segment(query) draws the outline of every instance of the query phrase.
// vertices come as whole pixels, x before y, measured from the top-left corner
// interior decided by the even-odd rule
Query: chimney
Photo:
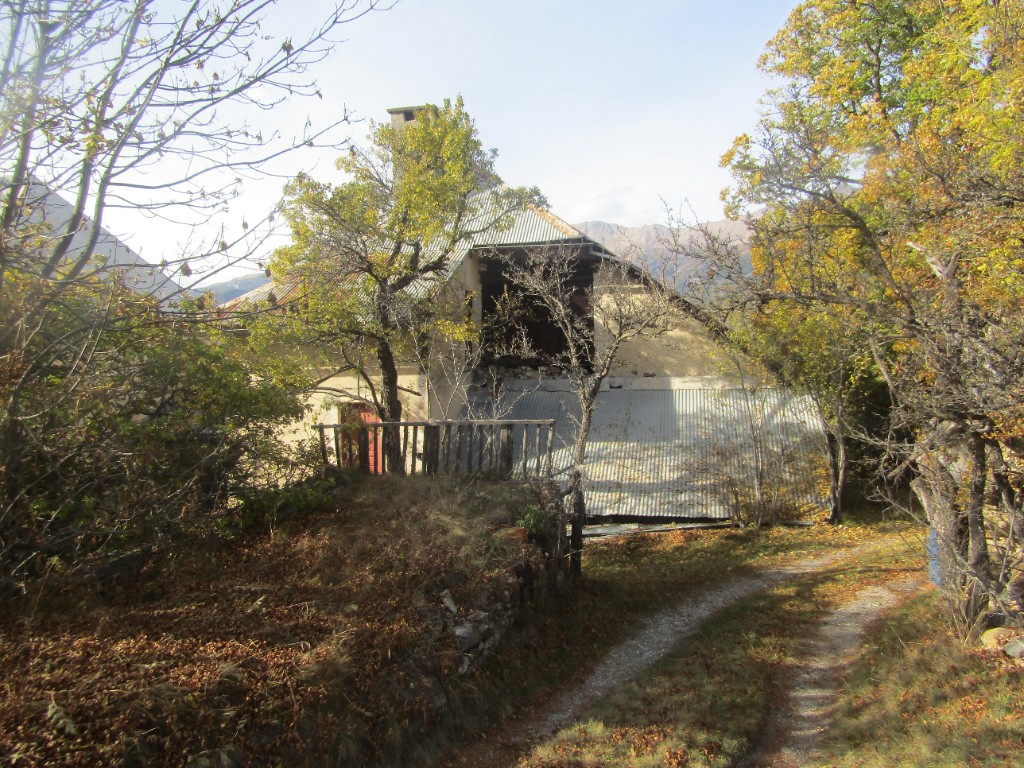
[[[415,121],[418,113],[427,108],[425,104],[418,106],[391,108],[387,110],[391,118],[392,127],[398,131],[407,124]]]

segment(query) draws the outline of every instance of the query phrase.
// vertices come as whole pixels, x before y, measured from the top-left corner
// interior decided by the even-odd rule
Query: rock
[[[1000,648],[1013,634],[1011,630],[1003,627],[998,627],[984,631],[980,637],[980,643],[983,647],[991,649]]]
[[[245,752],[240,748],[235,745],[230,744],[221,748],[218,753],[219,761],[221,768],[244,768],[247,764],[247,757]]]
[[[1012,640],[1005,645],[1003,649],[1004,653],[1011,658],[1016,659],[1021,659],[1024,655],[1024,638],[1019,637]]]
[[[458,610],[449,590],[445,589],[440,593],[440,597],[443,604],[452,614],[457,614]]]
[[[457,626],[452,630],[454,634],[460,651],[465,652],[479,644],[482,638],[481,633],[471,624],[465,623]]]

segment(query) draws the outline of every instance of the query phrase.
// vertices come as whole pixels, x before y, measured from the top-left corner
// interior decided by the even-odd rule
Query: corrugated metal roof
[[[482,230],[471,238],[471,247],[492,247],[554,243],[569,240],[590,240],[579,231],[549,211],[530,205],[516,212],[513,220],[506,227],[493,227],[492,223],[503,213],[495,203],[495,198],[490,196],[488,204],[484,206],[476,220],[471,223],[471,229]]]
[[[473,233],[456,246],[443,273],[417,280],[406,291],[415,298],[423,298],[431,294],[434,288],[449,281],[472,250],[508,247],[517,245],[532,246],[578,241],[588,243],[601,253],[608,253],[603,247],[549,211],[530,204],[516,211],[506,226],[496,226],[496,222],[507,213],[497,192],[486,192],[476,196],[474,203],[480,207],[466,225],[466,230]],[[227,313],[247,312],[267,308],[272,292],[277,304],[284,304],[302,297],[302,281],[295,277],[278,279],[221,305],[221,311]]]
[[[276,279],[233,299],[221,304],[218,308],[221,314],[253,312],[266,309],[272,306],[282,306],[286,307],[292,302],[301,300],[305,293],[305,288],[301,277],[289,277],[280,279]]]
[[[456,247],[443,273],[416,281],[408,290],[411,295],[420,298],[428,296],[436,285],[446,283],[455,273],[471,251],[520,246],[556,245],[571,242],[587,242],[604,254],[604,248],[552,213],[533,205],[528,205],[514,212],[512,220],[497,227],[497,222],[509,212],[501,203],[500,195],[484,193],[477,199],[483,199],[477,214],[467,222],[466,229],[474,234],[460,242]]]
[[[636,518],[730,518],[734,507],[761,472],[763,489],[785,498],[787,504],[798,507],[824,504],[823,490],[815,484],[815,469],[823,460],[823,430],[809,399],[778,389],[762,389],[752,393],[742,389],[603,390],[594,413],[585,469],[588,516],[595,517]],[[503,419],[556,419],[553,465],[557,478],[565,479],[580,406],[567,383],[563,391],[537,390],[519,393]]]

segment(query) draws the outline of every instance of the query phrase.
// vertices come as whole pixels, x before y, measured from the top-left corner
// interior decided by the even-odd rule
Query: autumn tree
[[[0,562],[4,574],[28,573],[42,557],[70,558],[112,539],[145,538],[147,516],[183,521],[221,495],[226,466],[237,465],[248,428],[295,415],[295,403],[249,384],[253,371],[234,351],[232,339],[203,331],[186,301],[170,316],[161,302],[171,297],[156,266],[152,287],[141,290],[101,254],[108,210],[126,206],[183,226],[185,246],[160,265],[185,281],[209,257],[248,256],[258,224],[227,208],[244,180],[263,172],[268,162],[282,153],[328,141],[329,134],[310,128],[289,138],[263,124],[271,110],[288,98],[319,93],[305,69],[326,56],[339,25],[376,6],[374,1],[344,3],[330,12],[304,39],[276,37],[263,27],[272,0],[160,4],[139,0],[1,0],[0,9],[0,225]],[[218,216],[235,215],[234,229],[217,229]],[[189,229],[200,222],[212,228],[209,235]]]
[[[537,190],[504,188],[494,170],[495,151],[485,150],[461,98],[413,110],[415,119],[404,123],[373,124],[367,149],[354,148],[336,163],[347,179],[338,184],[317,181],[304,173],[288,185],[284,212],[292,230],[292,243],[276,253],[272,271],[299,289],[304,309],[293,319],[304,345],[320,352],[326,371],[349,370],[363,378],[381,421],[400,421],[402,416],[398,369],[404,363],[429,367],[430,345],[440,336],[468,339],[474,332],[467,319],[462,295],[449,300],[445,287],[457,258],[483,233],[510,225],[514,212],[531,200],[540,200]],[[397,446],[388,442],[385,431],[385,449],[396,456]]]
[[[793,307],[824,328],[845,328],[885,381],[894,403],[887,466],[891,474],[909,473],[915,494],[940,537],[945,584],[957,599],[962,630],[973,631],[992,614],[1016,609],[1013,583],[1020,575],[1022,352],[1022,240],[1024,126],[1021,121],[1024,14],[1018,4],[974,0],[859,3],[842,0],[817,0],[800,5],[767,49],[760,66],[785,83],[768,94],[767,108],[753,136],[741,136],[724,160],[736,178],[728,200],[735,214],[759,212],[751,218],[754,272],[763,277],[760,299],[770,311],[793,313]]]

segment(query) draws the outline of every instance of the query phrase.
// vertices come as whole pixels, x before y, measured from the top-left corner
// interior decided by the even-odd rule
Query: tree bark
[[[380,415],[382,422],[401,422],[402,412],[402,405],[398,395],[398,374],[394,354],[389,342],[382,338],[377,344],[377,354],[381,375],[380,404],[382,408]],[[382,451],[384,455],[386,470],[396,474],[404,474],[404,466],[402,459],[398,428],[382,428]]]
[[[581,484],[577,484],[570,497],[570,505],[572,513],[570,544],[570,572],[573,577],[580,576],[582,569],[583,529],[586,519],[586,510],[585,499]]]
[[[968,569],[965,599],[965,612],[971,627],[983,617],[989,606],[991,585],[990,570],[991,566],[984,523],[984,506],[987,478],[987,460],[985,443],[980,435],[973,433],[968,438],[968,450],[971,461],[971,470],[968,503],[964,513],[968,535]]]
[[[842,520],[842,499],[845,482],[846,466],[846,456],[845,441],[831,432],[827,430],[826,438],[829,461],[830,477],[830,511],[828,522],[832,524],[839,524]]]

